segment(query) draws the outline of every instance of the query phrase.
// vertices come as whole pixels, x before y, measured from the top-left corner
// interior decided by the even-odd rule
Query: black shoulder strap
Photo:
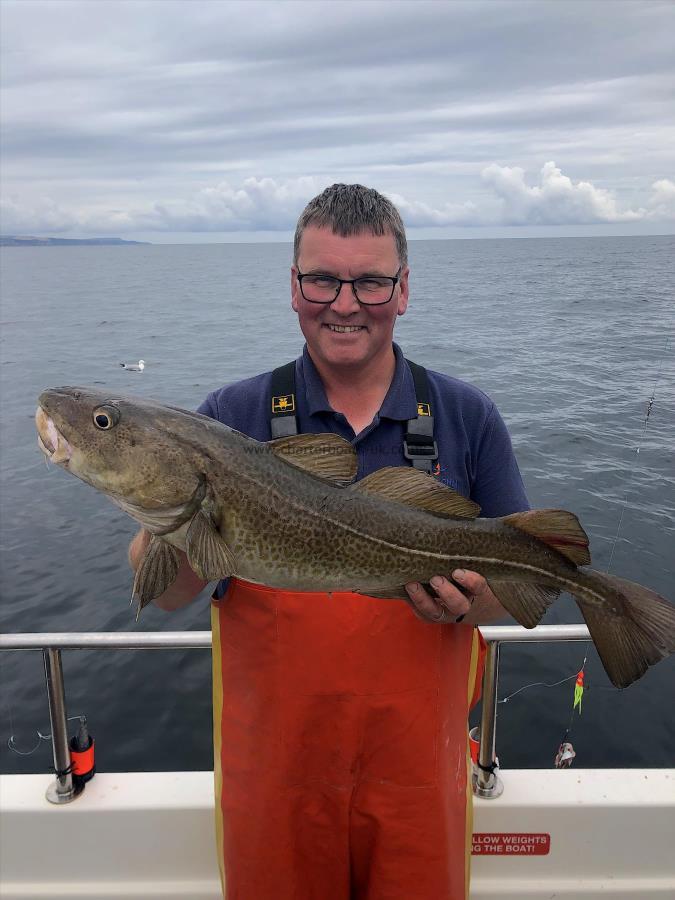
[[[407,421],[404,443],[404,456],[411,461],[414,467],[433,475],[434,463],[438,458],[438,448],[434,436],[434,424],[426,369],[410,360],[405,360],[413,375],[417,407],[417,417]],[[298,434],[296,413],[297,409],[295,390],[295,360],[274,370],[272,374],[270,426],[273,439]]]
[[[294,435],[298,433],[296,414],[297,408],[295,392],[295,360],[273,370],[271,384],[271,406],[270,423],[272,439]]]
[[[434,419],[432,411],[430,394],[426,369],[410,360],[406,359],[414,380],[417,409],[417,417],[407,421],[404,443],[404,456],[411,461],[414,467],[430,474],[434,471],[434,463],[438,458],[438,448],[434,436]]]

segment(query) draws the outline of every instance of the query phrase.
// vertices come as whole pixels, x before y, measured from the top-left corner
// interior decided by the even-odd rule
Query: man
[[[214,675],[214,719],[218,849],[228,900],[458,900],[468,896],[471,824],[471,789],[467,776],[467,714],[478,693],[481,648],[475,624],[492,621],[507,614],[479,573],[457,571],[432,578],[433,594],[418,583],[407,585],[411,604],[347,594],[292,593],[232,580],[218,586],[212,607]],[[386,465],[409,465],[403,453],[406,424],[418,416],[418,399],[411,370],[392,339],[396,317],[406,312],[409,293],[406,235],[397,209],[378,192],[358,185],[333,185],[308,204],[297,225],[290,294],[307,346],[295,365],[296,422],[301,432],[336,432],[351,441],[359,457],[358,478]],[[435,470],[440,480],[479,503],[486,516],[505,515],[528,507],[506,428],[490,400],[478,390],[449,377],[429,371],[427,384],[439,454]],[[270,372],[211,393],[199,410],[259,440],[269,440],[273,390]],[[176,582],[155,603],[173,610],[191,601],[205,586],[183,559]],[[149,537],[141,531],[130,547],[130,561],[135,569]]]

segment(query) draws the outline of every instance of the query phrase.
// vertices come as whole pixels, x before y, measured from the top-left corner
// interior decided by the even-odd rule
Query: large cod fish
[[[521,625],[532,629],[562,590],[571,593],[578,603],[608,675],[617,688],[629,685],[652,665],[675,650],[675,607],[646,587],[586,567],[590,562],[587,536],[573,513],[559,510],[536,510],[483,520],[476,504],[413,468],[389,466],[354,483],[357,459],[350,444],[334,434],[302,435],[260,443],[202,415],[147,400],[115,397],[90,388],[60,387],[41,393],[36,418],[40,447],[49,459],[104,493],[153,535],[133,582],[140,609],[166,590],[175,578],[182,549],[195,573],[209,581],[232,576],[282,589],[302,591],[355,591],[377,597],[407,599],[403,584],[464,568],[482,573],[505,608]]]

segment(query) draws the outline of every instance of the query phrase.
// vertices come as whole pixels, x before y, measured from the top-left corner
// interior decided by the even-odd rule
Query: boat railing
[[[72,778],[68,737],[65,688],[61,658],[61,650],[107,650],[210,649],[212,640],[211,631],[187,631],[183,632],[103,632],[21,633],[0,635],[0,650],[40,650],[43,655],[51,728],[51,738],[56,779],[47,790],[47,799],[54,803],[66,803],[78,796]],[[498,775],[496,753],[497,693],[498,687],[500,648],[503,643],[574,642],[590,640],[588,629],[582,625],[543,625],[529,630],[519,626],[483,626],[480,630],[487,644],[486,664],[483,678],[482,707],[478,761],[473,778],[474,793],[479,797],[496,798],[502,793],[503,787]]]

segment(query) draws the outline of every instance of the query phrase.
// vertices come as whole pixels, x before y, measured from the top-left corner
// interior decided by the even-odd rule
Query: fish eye
[[[93,420],[96,427],[100,430],[110,430],[119,422],[120,416],[119,410],[115,406],[109,405],[103,405],[95,409],[93,415]]]

